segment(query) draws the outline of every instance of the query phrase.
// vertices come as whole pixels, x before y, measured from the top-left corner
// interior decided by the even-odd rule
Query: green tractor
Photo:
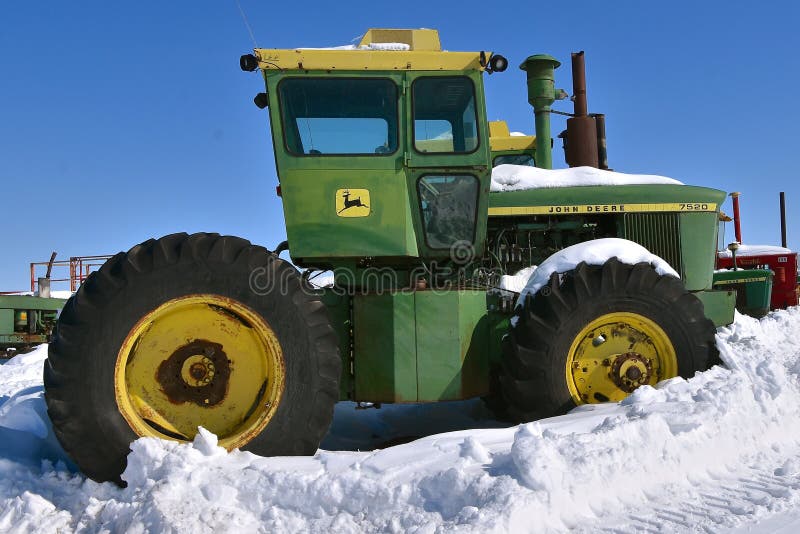
[[[243,71],[261,71],[267,86],[254,103],[268,109],[288,240],[271,251],[234,236],[175,234],[148,240],[108,260],[65,305],[56,326],[44,373],[48,409],[56,435],[75,462],[91,479],[120,481],[130,443],[142,435],[191,442],[201,425],[216,434],[222,447],[246,449],[261,455],[311,455],[316,451],[331,422],[335,402],[343,400],[391,403],[431,402],[481,397],[500,415],[517,422],[561,414],[580,404],[620,400],[637,387],[675,376],[689,377],[716,362],[715,326],[732,322],[734,293],[711,290],[719,206],[725,192],[683,185],[578,186],[490,193],[492,165],[482,74],[505,71],[506,59],[490,52],[444,52],[435,30],[370,30],[354,49],[258,49],[240,59]],[[554,272],[539,290],[522,296],[497,288],[500,276],[543,261],[574,244],[618,237],[637,243],[668,262],[681,277],[660,274],[649,262],[582,261],[566,272]],[[523,63],[536,116],[536,165],[551,167],[549,108],[559,94],[552,83],[556,60],[534,55]],[[310,283],[320,271],[333,271],[332,285],[319,289]],[[569,139],[573,153],[584,145],[578,133]],[[288,249],[292,262],[279,258]]]
[[[492,167],[504,164],[508,164],[526,166],[535,166],[536,137],[522,134],[521,133],[513,134],[509,131],[508,124],[504,121],[489,121],[489,135],[492,163]]]

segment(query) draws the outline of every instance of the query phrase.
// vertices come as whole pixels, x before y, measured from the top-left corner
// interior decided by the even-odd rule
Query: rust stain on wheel
[[[115,368],[115,395],[119,411],[137,435],[187,441],[196,435],[199,425],[218,435],[220,445],[230,449],[243,446],[264,429],[274,415],[281,401],[285,380],[285,366],[282,348],[272,328],[262,316],[237,300],[213,294],[199,294],[172,299],[144,315],[130,331],[118,353]]]

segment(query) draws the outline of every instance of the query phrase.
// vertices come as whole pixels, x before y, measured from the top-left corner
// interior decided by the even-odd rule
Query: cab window
[[[428,246],[433,249],[447,249],[460,242],[472,243],[475,238],[479,185],[477,177],[470,175],[426,175],[419,178],[417,186],[425,240]]]
[[[495,157],[493,161],[493,167],[504,164],[508,164],[534,167],[535,163],[534,158],[529,154],[507,154],[505,155],[500,155]]]
[[[479,146],[474,83],[467,77],[426,77],[415,80],[412,86],[413,110],[414,147],[419,153],[470,153],[475,151]]]
[[[398,150],[398,101],[396,84],[388,79],[289,78],[280,82],[278,89],[286,149],[291,153],[300,156],[376,154],[385,156]]]

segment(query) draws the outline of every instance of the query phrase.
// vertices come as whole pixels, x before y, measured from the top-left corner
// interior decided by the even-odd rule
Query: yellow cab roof
[[[266,70],[373,70],[377,71],[406,70],[423,70],[427,71],[450,70],[485,70],[481,62],[481,52],[454,52],[442,51],[437,30],[429,29],[368,29],[357,46],[318,49],[310,48],[280,49],[255,49],[255,55],[259,60],[259,68]],[[484,56],[486,60],[491,57],[491,52],[486,51]]]
[[[490,149],[496,152],[500,151],[519,150],[518,151],[535,149],[536,136],[520,135],[516,135],[512,136],[505,121],[489,121],[490,143]]]

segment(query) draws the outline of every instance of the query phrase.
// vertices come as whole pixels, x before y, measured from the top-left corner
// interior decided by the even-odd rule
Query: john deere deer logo
[[[335,202],[336,212],[339,217],[367,217],[370,213],[370,200],[369,191],[365,189],[351,189],[340,189],[336,191],[336,197]]]

